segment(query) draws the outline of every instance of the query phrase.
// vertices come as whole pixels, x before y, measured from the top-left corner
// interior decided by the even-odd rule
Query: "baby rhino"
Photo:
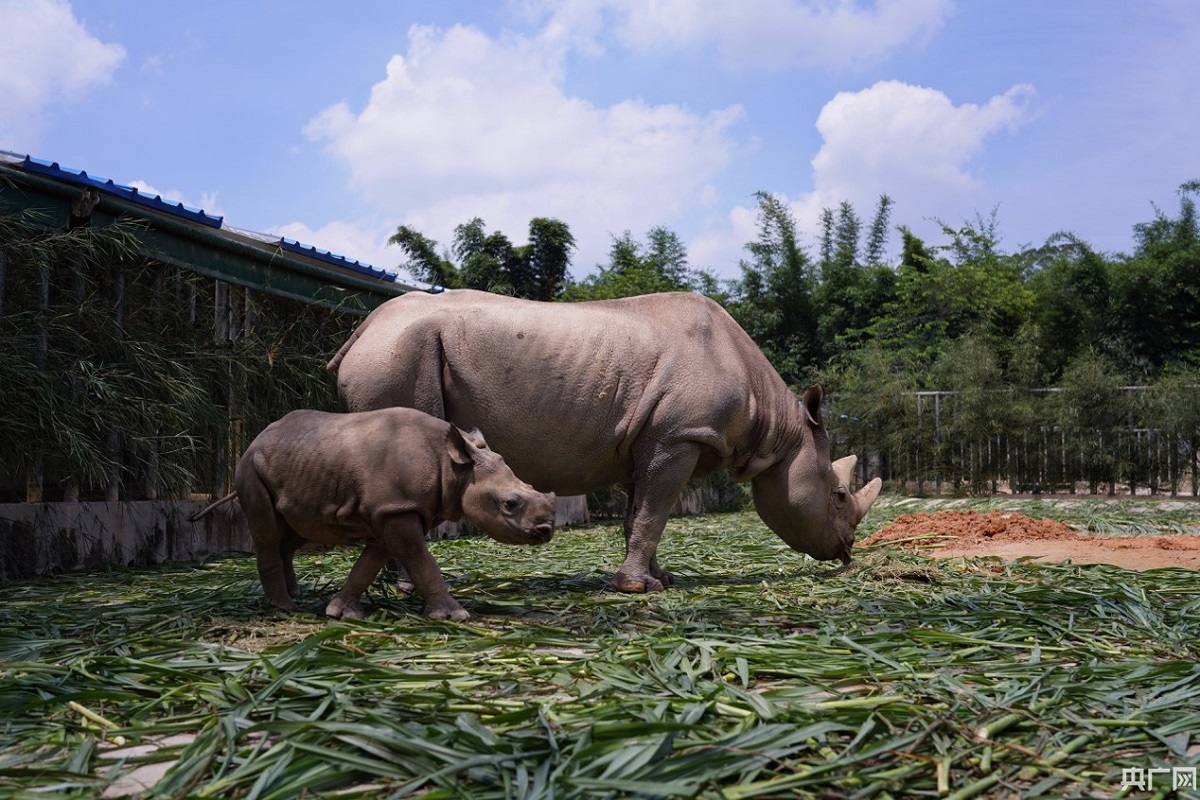
[[[291,557],[304,541],[329,545],[362,542],[366,546],[344,585],[325,610],[333,618],[362,618],[361,596],[390,557],[399,560],[424,600],[426,615],[462,621],[470,615],[451,595],[425,540],[425,533],[440,521],[465,518],[496,540],[508,544],[540,544],[551,540],[555,515],[555,495],[540,493],[515,477],[500,455],[489,449],[478,429],[467,433],[448,423],[411,408],[391,408],[355,413],[329,413],[310,410],[293,411],[263,430],[241,457],[235,472],[235,493],[201,511],[197,518],[237,495],[254,541],[260,580],[271,604],[294,610],[297,585]]]

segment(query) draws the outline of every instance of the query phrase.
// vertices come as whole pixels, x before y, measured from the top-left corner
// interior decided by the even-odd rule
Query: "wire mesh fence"
[[[1200,487],[1200,425],[1197,386],[1168,380],[1160,385],[1122,386],[1084,398],[1074,388],[978,391],[923,391],[904,393],[892,399],[885,410],[841,395],[829,399],[829,415],[839,453],[858,453],[863,474],[880,475],[892,490],[913,494],[1049,493],[1196,496]]]

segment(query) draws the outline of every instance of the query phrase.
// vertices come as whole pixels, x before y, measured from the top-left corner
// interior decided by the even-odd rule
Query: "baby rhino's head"
[[[499,454],[491,450],[477,428],[467,433],[451,425],[450,444],[450,457],[456,464],[470,467],[474,476],[466,482],[461,502],[464,517],[492,538],[506,544],[543,544],[553,537],[556,503],[554,494],[541,493],[517,478]]]

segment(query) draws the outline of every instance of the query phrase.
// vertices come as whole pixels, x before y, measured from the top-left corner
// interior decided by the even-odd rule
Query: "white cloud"
[[[823,107],[815,124],[825,143],[812,161],[816,186],[824,193],[845,193],[865,184],[887,185],[889,181],[905,185],[959,191],[970,188],[977,183],[966,169],[967,162],[981,150],[987,137],[1003,129],[1013,131],[1027,119],[1027,104],[1034,91],[1030,85],[1019,85],[981,105],[967,103],[956,107],[940,90],[885,80],[859,92],[840,92]]]
[[[105,43],[88,33],[66,0],[0,0],[0,109],[0,146],[35,151],[41,129],[43,109],[54,104],[74,101],[94,88],[110,84],[113,74],[125,57],[125,49],[116,44]]]
[[[980,105],[969,103],[956,105],[939,90],[885,80],[859,92],[840,92],[824,106],[815,122],[824,142],[812,162],[813,191],[788,201],[807,243],[818,241],[820,212],[849,200],[863,219],[869,219],[881,194],[887,193],[896,203],[895,210],[907,221],[940,218],[955,224],[966,209],[976,207],[985,187],[969,170],[972,159],[980,154],[988,138],[1003,130],[1014,131],[1031,118],[1029,104],[1035,90],[1029,85],[1018,85]],[[750,225],[756,209],[740,205],[729,214],[731,237],[724,251],[731,252],[757,235]]]
[[[640,50],[655,50],[667,47],[694,49],[715,46],[722,65],[738,71],[774,71],[793,67],[860,68],[876,64],[903,46],[923,41],[936,32],[953,8],[953,0],[881,0],[863,5],[855,0],[658,0],[577,0],[568,3],[548,2],[531,4],[552,16],[548,30],[575,30],[574,41],[589,41],[594,47],[600,31],[599,19],[603,10],[616,20],[615,36],[623,45]]]
[[[187,197],[186,193],[176,188],[161,190],[144,181],[134,180],[126,184],[140,193],[151,197],[158,196],[163,200],[175,203],[181,203],[188,207],[201,210],[211,216],[225,216],[218,202],[218,196],[216,192],[202,192],[198,201]]]
[[[755,207],[735,206],[722,221],[711,221],[709,228],[688,240],[689,263],[694,268],[707,270],[722,279],[735,278],[739,275],[738,264],[746,255],[744,246],[758,237],[758,225]]]
[[[398,224],[410,224],[445,245],[455,226],[477,216],[519,243],[532,217],[549,216],[568,222],[579,244],[574,271],[583,275],[606,256],[611,235],[670,222],[713,196],[709,183],[728,162],[733,148],[727,134],[742,112],[735,106],[701,116],[682,106],[627,100],[603,108],[563,92],[563,46],[547,39],[494,39],[471,27],[457,26],[444,31],[418,26],[410,30],[408,52],[390,59],[385,79],[374,85],[365,108],[357,112],[344,103],[327,108],[309,122],[305,132],[349,168],[351,186]]]
[[[396,231],[393,227],[374,221],[334,221],[315,229],[301,222],[295,222],[273,227],[264,233],[294,240],[306,245],[338,255],[370,264],[375,267],[395,271],[401,256],[399,249],[385,245],[387,238]]]

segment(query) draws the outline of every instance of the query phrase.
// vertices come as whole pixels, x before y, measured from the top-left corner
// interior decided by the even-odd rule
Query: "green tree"
[[[1195,203],[1189,195],[1200,191],[1200,181],[1191,181],[1180,186],[1180,205],[1178,217],[1171,217],[1156,209],[1155,220],[1134,225],[1136,248],[1132,257],[1114,265],[1114,315],[1122,324],[1123,338],[1141,367],[1157,370],[1176,362],[1200,363],[1200,230]]]
[[[446,256],[438,256],[436,242],[406,226],[401,226],[388,242],[402,247],[409,259],[403,266],[417,278],[433,285],[449,288],[470,288],[538,300],[552,300],[561,295],[566,286],[571,252],[576,244],[566,224],[550,218],[534,218],[530,223],[527,244],[515,247],[507,236],[498,231],[489,234],[482,219],[475,218],[456,227],[451,253],[459,262],[458,267]]]
[[[1191,490],[1195,496],[1200,488],[1200,404],[1195,401],[1200,388],[1200,368],[1174,366],[1156,381],[1150,413],[1152,429],[1174,443],[1174,447],[1164,448],[1168,460],[1167,471],[1173,495],[1186,476],[1190,476]]]
[[[875,215],[872,221],[868,234],[865,253],[865,264],[869,267],[876,267],[885,266],[885,255],[891,210],[894,202],[888,195],[882,194],[879,199]]]
[[[1026,259],[1040,265],[1027,282],[1035,300],[1030,319],[1037,327],[1044,375],[1050,380],[1056,380],[1075,356],[1091,348],[1118,359],[1125,348],[1119,341],[1120,331],[1113,324],[1113,308],[1111,266],[1107,259],[1084,242],[1071,234],[1061,233],[1053,236],[1035,253],[1023,254]]]
[[[1114,362],[1094,350],[1089,350],[1080,354],[1065,370],[1060,382],[1062,390],[1053,396],[1053,405],[1057,424],[1068,440],[1076,444],[1079,471],[1089,484],[1089,492],[1095,494],[1100,483],[1109,483],[1109,494],[1114,492],[1120,469],[1121,449],[1117,443],[1128,416],[1127,398],[1120,390],[1126,379]]]
[[[810,372],[821,363],[814,296],[815,280],[813,265],[798,243],[795,221],[787,205],[779,198],[764,191],[756,194],[758,201],[758,238],[745,246],[751,257],[741,261],[742,277],[733,287],[728,310],[757,343],[785,380],[791,384],[802,384]]]
[[[458,269],[443,255],[437,253],[437,242],[425,236],[409,226],[400,226],[388,240],[388,244],[399,246],[408,258],[401,266],[409,272],[417,279],[436,287],[459,288],[463,285]]]
[[[527,267],[526,274],[528,282],[522,289],[521,295],[535,300],[551,300],[560,296],[568,285],[571,253],[576,248],[576,242],[566,223],[552,218],[537,217],[530,221],[528,243],[519,251],[520,259]]]
[[[988,338],[1002,365],[1007,363],[1016,334],[1029,316],[1034,298],[1025,282],[1021,261],[998,253],[994,216],[989,220],[978,220],[955,229],[943,224],[943,231],[949,238],[948,244],[932,247],[901,225],[903,250],[897,276],[895,299],[886,305],[885,312],[871,327],[871,334],[903,354],[905,359],[919,368],[934,364],[951,342],[973,331]]]
[[[881,195],[870,228],[865,250],[860,245],[862,223],[851,204],[843,201],[836,214],[828,208],[822,212],[821,259],[818,265],[819,283],[816,289],[816,307],[822,360],[828,360],[861,346],[867,336],[868,328],[895,295],[896,275],[883,261],[892,200],[886,195]]]
[[[935,425],[923,423],[916,400],[916,393],[921,387],[920,377],[893,352],[886,349],[878,342],[866,342],[863,346],[821,372],[817,377],[829,392],[826,419],[837,419],[838,438],[846,449],[836,454],[875,452],[879,460],[879,474],[888,481],[898,474],[914,476],[919,481],[935,475],[936,451]]]
[[[840,273],[855,269],[859,264],[858,258],[862,224],[850,201],[843,201],[840,205],[837,213],[834,234],[833,262]]]
[[[462,286],[502,294],[514,294],[513,284],[521,281],[522,277],[516,250],[509,239],[502,232],[487,233],[482,219],[476,218],[455,228],[452,252],[459,262],[458,269]]]
[[[982,334],[970,333],[949,343],[933,365],[932,374],[934,385],[949,392],[942,400],[942,413],[939,421],[938,448],[942,472],[956,485],[963,479],[973,493],[994,491],[996,484],[1007,472],[1001,441],[1008,435],[1023,430],[1025,419],[1018,413],[1025,408],[1016,402],[1018,394],[1006,378],[991,342]]]
[[[655,227],[648,232],[645,245],[636,240],[628,229],[619,237],[613,237],[608,264],[600,266],[598,272],[570,287],[564,298],[571,300],[588,300],[607,299],[671,291],[690,291],[702,288],[703,282],[700,275],[689,268],[686,247],[676,233],[664,227]]]

